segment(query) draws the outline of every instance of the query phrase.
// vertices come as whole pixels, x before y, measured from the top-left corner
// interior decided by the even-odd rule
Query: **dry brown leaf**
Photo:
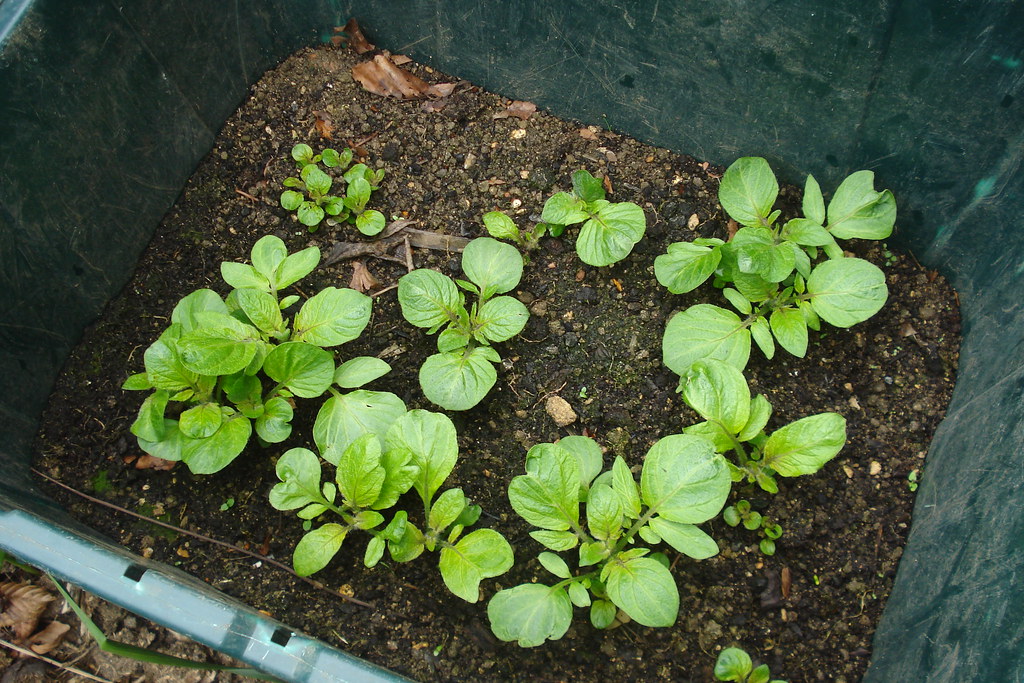
[[[13,583],[9,582],[0,584],[0,602],[3,608],[0,614],[0,627],[9,627],[13,629],[17,640],[22,641],[34,633],[40,616],[49,602],[53,601],[54,597],[45,589],[30,583]]]
[[[58,646],[62,642],[64,635],[69,631],[70,626],[58,621],[52,621],[43,629],[32,636],[28,643],[31,650],[37,654],[46,654]]]
[[[349,46],[358,54],[364,54],[377,48],[369,42],[363,34],[355,18],[351,18],[340,31],[347,34]]]
[[[516,117],[522,120],[527,120],[535,113],[537,108],[535,104],[527,101],[512,101],[506,109],[493,115],[493,119],[500,119],[512,117]]]
[[[596,131],[591,128],[583,128],[579,130],[580,136],[586,140],[597,141],[599,137]]]
[[[727,241],[731,241],[739,229],[738,223],[734,219],[730,219],[727,224],[728,236]]]
[[[379,286],[379,282],[370,272],[366,266],[362,261],[353,261],[353,273],[349,285],[350,288],[362,293],[371,291]]]
[[[414,61],[411,58],[405,55],[391,55],[391,59],[392,63],[398,66]]]
[[[333,139],[334,126],[331,117],[324,111],[314,111],[313,113],[316,117],[314,124],[315,131],[324,139]]]
[[[613,194],[613,189],[610,177],[606,175],[602,181],[603,186],[607,194]]]
[[[418,99],[432,97],[445,97],[453,91],[457,84],[451,83],[432,85],[395,65],[388,55],[381,54],[375,56],[373,60],[357,64],[352,70],[353,77],[363,88],[372,93],[402,99]]]
[[[135,461],[135,469],[152,469],[156,471],[167,471],[173,469],[177,461],[171,461],[159,458],[148,454],[144,454]]]

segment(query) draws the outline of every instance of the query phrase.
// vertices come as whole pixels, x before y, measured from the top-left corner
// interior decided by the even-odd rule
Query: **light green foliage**
[[[579,436],[534,446],[526,456],[526,474],[515,477],[509,487],[509,500],[514,510],[536,529],[529,535],[547,548],[537,557],[542,567],[558,579],[554,584],[530,583],[499,591],[487,606],[492,629],[499,639],[530,647],[563,637],[572,619],[573,607],[589,608],[591,621],[598,629],[611,626],[620,610],[642,626],[672,626],[678,616],[679,596],[665,556],[635,545],[640,540],[652,545],[664,542],[676,551],[695,559],[705,559],[719,552],[715,541],[695,525],[718,515],[731,487],[728,465],[706,439],[680,434],[662,438],[646,453],[639,486],[625,461],[617,456],[611,469],[601,473],[601,452],[594,440]],[[575,574],[559,552],[574,551],[579,569]]]
[[[390,370],[379,359],[354,359],[341,367],[373,367],[372,371],[342,372],[329,349],[359,337],[370,319],[371,299],[351,289],[326,288],[306,301],[290,321],[282,311],[298,301],[298,296],[280,297],[281,291],[307,275],[319,264],[320,252],[314,246],[289,255],[283,242],[275,236],[265,236],[252,247],[250,264],[222,262],[221,275],[233,289],[224,300],[210,289],[200,289],[184,297],[173,309],[170,325],[144,353],[145,371],[129,377],[122,388],[132,390],[154,390],[145,400],[131,429],[143,450],[162,459],[183,461],[197,475],[220,471],[241,453],[254,432],[263,443],[279,443],[290,436],[293,398],[317,398],[327,392],[337,395],[333,384],[352,389]]]
[[[750,657],[744,650],[734,647],[729,647],[719,653],[714,669],[715,678],[720,681],[732,681],[738,683],[787,683],[779,679],[770,679],[769,667],[763,664],[755,668]]]
[[[709,303],[695,306],[670,319],[662,342],[665,365],[682,376],[692,362],[705,357],[728,361],[742,370],[748,360],[751,338],[768,358],[774,357],[776,343],[792,355],[804,357],[808,344],[808,329],[819,330],[821,319],[837,327],[849,327],[872,317],[885,303],[888,293],[882,270],[861,258],[847,257],[835,239],[884,239],[891,234],[896,218],[895,200],[889,190],[874,191],[871,171],[858,171],[843,180],[827,208],[818,183],[808,175],[803,201],[803,216],[778,224],[780,211],[773,209],[780,188],[765,159],[745,156],[731,165],[722,178],[719,199],[726,212],[741,226],[729,242],[711,238],[676,243],[654,261],[657,280],[675,294],[690,292],[712,277],[730,303],[743,317]]]
[[[353,223],[362,234],[372,236],[381,233],[387,221],[381,212],[366,208],[372,192],[378,189],[384,175],[383,170],[373,171],[364,164],[350,165],[353,159],[352,151],[346,148],[341,152],[328,148],[316,156],[308,145],[301,143],[292,148],[291,155],[300,170],[299,176],[285,179],[284,186],[292,189],[285,190],[280,197],[281,206],[289,211],[295,211],[300,222],[308,227],[310,232],[314,232],[326,217],[330,216],[339,222]],[[321,162],[326,167],[343,173],[342,179],[346,184],[345,193],[336,195],[330,194],[336,180],[318,166]]]
[[[527,253],[537,248],[541,237],[548,233],[548,225],[542,222],[535,225],[532,230],[524,230],[519,228],[511,218],[501,211],[493,211],[484,215],[482,220],[490,236],[496,239],[504,239],[509,240],[516,244]],[[525,261],[529,262],[528,256],[524,256]]]
[[[430,334],[440,331],[437,342],[438,353],[428,357],[420,369],[419,378],[425,396],[432,402],[448,410],[467,410],[480,402],[495,383],[497,375],[494,365],[502,360],[491,344],[508,340],[522,331],[529,317],[529,310],[513,296],[501,296],[515,288],[522,277],[524,259],[516,248],[489,238],[477,238],[467,245],[462,256],[462,268],[468,279],[455,281],[433,270],[417,269],[399,279],[398,297],[404,318],[415,326],[427,329]],[[476,301],[467,307],[465,291],[475,295]]]
[[[604,187],[601,181],[585,170],[579,170],[572,175],[573,193],[560,192],[548,199],[543,208],[541,230],[546,230],[555,236],[560,235],[566,225],[582,224],[576,243],[577,252],[582,262],[595,266],[606,266],[623,260],[644,235],[646,228],[646,220],[643,210],[638,205],[628,202],[615,203],[607,201]]]
[[[364,427],[361,434],[344,442],[330,439],[325,447],[317,438],[320,457],[306,448],[293,448],[281,456],[275,469],[280,480],[270,491],[270,503],[279,510],[296,510],[300,519],[315,520],[330,512],[335,520],[308,530],[293,551],[293,564],[298,575],[306,576],[321,570],[330,562],[353,531],[362,531],[372,535],[364,555],[364,564],[372,568],[382,559],[386,549],[396,562],[411,561],[426,551],[439,553],[438,565],[444,582],[452,593],[472,603],[478,600],[480,580],[504,574],[513,564],[512,548],[498,532],[482,528],[463,535],[464,528],[476,522],[481,510],[471,505],[461,489],[448,489],[437,495],[458,460],[456,429],[447,416],[422,410],[403,411],[390,418],[382,436],[378,425]],[[406,510],[393,510],[401,495],[412,489],[419,495],[423,508],[423,530],[412,523]],[[335,430],[335,417],[321,412],[314,432],[327,435]],[[324,481],[321,458],[335,464],[334,481]]]
[[[735,504],[726,507],[723,513],[723,520],[730,526],[735,527],[741,524],[749,531],[757,531],[761,539],[758,546],[762,553],[769,556],[774,555],[776,548],[775,541],[782,536],[783,532],[781,525],[771,522],[769,518],[752,509],[751,504],[745,500],[738,500]]]

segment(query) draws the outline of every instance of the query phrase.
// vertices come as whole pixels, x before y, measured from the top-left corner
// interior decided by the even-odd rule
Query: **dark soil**
[[[460,433],[461,459],[447,486],[461,486],[486,512],[481,524],[498,529],[514,544],[518,562],[509,575],[483,583],[486,599],[498,589],[545,575],[534,558],[540,549],[507,503],[506,486],[521,471],[528,446],[585,431],[607,448],[606,465],[618,453],[637,466],[651,443],[696,421],[675,392],[677,378],[660,363],[661,334],[671,313],[703,300],[724,305],[719,292],[709,286],[686,296],[671,296],[654,280],[652,260],[674,241],[727,234],[727,219],[715,199],[722,169],[611,133],[537,113],[527,120],[494,117],[509,101],[463,83],[439,111],[366,93],[350,77],[354,54],[328,48],[301,51],[255,85],[158,229],[133,278],[75,350],[54,392],[38,442],[39,467],[53,477],[118,504],[287,561],[302,531],[299,519],[268,506],[275,458],[290,446],[307,445],[317,401],[301,402],[292,441],[266,450],[254,447],[219,474],[197,478],[181,465],[168,472],[134,469],[139,450],[128,430],[144,395],[120,390],[124,378],[142,369],[142,351],[161,333],[178,298],[201,286],[227,293],[218,271],[221,260],[244,261],[257,238],[276,233],[294,250],[314,243],[327,254],[337,242],[362,239],[352,226],[324,226],[312,235],[278,204],[282,180],[295,172],[288,152],[294,143],[355,148],[388,176],[369,204],[391,217],[415,219],[417,228],[470,237],[482,235],[481,214],[502,208],[525,227],[537,220],[546,197],[569,188],[571,172],[581,168],[609,178],[614,201],[636,201],[648,215],[647,235],[625,261],[602,270],[584,266],[573,251],[574,228],[533,253],[517,295],[533,313],[524,334],[498,347],[505,361],[494,390],[476,409],[452,416]],[[847,417],[849,441],[841,454],[817,475],[782,481],[776,497],[737,485],[733,498],[747,498],[786,529],[775,556],[760,554],[755,534],[714,521],[703,526],[720,542],[721,554],[703,562],[674,558],[682,605],[677,626],[658,630],[627,624],[611,631],[595,631],[582,609],[565,638],[528,651],[492,638],[483,602],[471,605],[448,595],[431,558],[364,570],[359,536],[316,578],[374,605],[366,609],[331,597],[253,559],[146,525],[55,489],[52,494],[76,516],[136,552],[172,563],[285,622],[362,657],[419,680],[709,681],[717,650],[737,643],[788,681],[860,681],[869,660],[874,629],[891,587],[911,520],[913,473],[921,477],[927,445],[947,406],[957,367],[959,320],[954,293],[943,277],[875,243],[851,243],[846,248],[885,269],[891,299],[876,317],[852,329],[815,333],[806,359],[780,354],[769,363],[755,349],[746,373],[755,392],[765,393],[775,408],[770,429],[820,411],[836,411]],[[419,365],[434,349],[434,339],[403,322],[393,288],[376,297],[372,322],[362,338],[342,348],[343,355],[382,355],[394,370],[369,388],[395,392],[412,407],[429,408],[416,381]],[[352,261],[338,261],[300,283],[301,295],[350,283]],[[403,253],[364,260],[384,290],[406,271]],[[459,274],[459,254],[414,249],[414,265]],[[580,419],[559,429],[545,410],[545,398],[557,394],[569,402]],[[331,119],[334,141],[323,140],[315,128],[318,113]],[[452,81],[424,66],[408,66],[429,82]],[[786,188],[780,206],[798,206],[800,191]]]

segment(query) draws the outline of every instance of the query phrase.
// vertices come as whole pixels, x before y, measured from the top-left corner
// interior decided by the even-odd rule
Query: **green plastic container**
[[[376,43],[514,98],[721,164],[746,155],[764,156],[793,181],[810,172],[830,186],[855,169],[871,168],[899,199],[898,244],[950,277],[960,294],[964,324],[960,377],[949,412],[932,445],[898,578],[875,641],[867,682],[1024,681],[1024,373],[1021,353],[1024,327],[1024,2],[985,0],[722,0],[718,2],[578,0],[499,2],[429,0],[212,2],[205,0],[110,2],[0,0],[0,515],[0,547],[129,609],[290,681],[395,680],[393,676],[275,622],[169,567],[134,556],[72,520],[37,488],[30,473],[30,443],[55,376],[81,332],[125,282],[152,232],[222,125],[263,71],[355,15]]]

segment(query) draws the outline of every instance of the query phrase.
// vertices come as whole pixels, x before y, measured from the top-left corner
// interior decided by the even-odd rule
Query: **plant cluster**
[[[280,510],[297,510],[299,518],[312,521],[329,512],[340,520],[327,522],[307,532],[294,549],[293,566],[301,577],[323,569],[339,551],[348,534],[358,529],[371,535],[364,554],[364,564],[370,568],[380,563],[386,548],[393,562],[409,562],[426,551],[439,553],[438,566],[444,582],[452,593],[472,603],[479,599],[479,581],[505,573],[513,565],[513,549],[497,531],[481,528],[462,536],[464,529],[478,521],[481,508],[471,504],[461,489],[448,489],[436,495],[458,461],[457,433],[449,417],[420,409],[399,414],[381,434],[386,419],[377,422],[376,429],[355,436],[355,424],[341,428],[335,415],[321,413],[313,430],[320,457],[306,448],[293,448],[280,457],[275,468],[280,482],[269,492],[272,506]],[[396,510],[387,522],[384,514],[396,506],[401,496],[412,488],[422,501],[423,530],[410,521],[407,510]],[[323,481],[321,458],[335,467],[333,480]]]
[[[506,239],[511,241],[528,253],[538,248],[540,238],[547,234],[549,226],[544,223],[537,223],[532,230],[524,230],[519,228],[513,220],[501,211],[493,211],[484,214],[482,218],[484,225],[490,236],[496,239]]]
[[[781,525],[772,522],[769,518],[754,510],[749,501],[741,499],[734,504],[726,507],[723,513],[723,519],[730,527],[736,527],[742,524],[748,531],[757,531],[762,538],[759,544],[759,548],[763,554],[770,556],[775,554],[776,549],[775,542],[784,534]]]
[[[419,370],[419,380],[425,396],[432,402],[448,410],[467,410],[480,402],[495,383],[497,375],[494,365],[502,360],[491,344],[505,341],[521,332],[529,317],[529,310],[517,299],[510,296],[495,296],[509,292],[519,284],[523,270],[523,258],[516,248],[489,238],[477,238],[465,247],[462,258],[462,269],[468,280],[450,278],[430,269],[416,269],[399,279],[398,296],[403,316],[413,325],[427,329],[429,334],[440,332],[437,339],[437,353],[428,357]],[[465,291],[475,295],[476,300],[467,308]]]
[[[352,151],[346,148],[341,152],[328,148],[315,155],[308,145],[300,143],[292,148],[291,155],[300,170],[299,177],[287,177],[282,184],[289,188],[281,194],[280,201],[282,207],[289,211],[296,211],[299,221],[314,232],[327,215],[340,222],[353,223],[362,234],[369,236],[378,235],[387,224],[382,212],[365,208],[373,191],[377,190],[384,176],[384,170],[373,170],[361,163],[349,166],[353,159]],[[346,185],[344,194],[330,195],[335,180],[318,166],[322,162],[326,168],[332,168],[344,173],[342,177]]]
[[[654,627],[671,626],[678,616],[679,596],[666,556],[635,545],[639,540],[651,544],[663,543],[694,559],[705,559],[718,553],[717,543],[696,525],[717,515],[726,501],[731,485],[728,465],[706,438],[679,434],[661,438],[645,455],[639,486],[623,457],[617,457],[610,470],[602,472],[602,449],[589,437],[569,436],[556,443],[536,444],[526,455],[526,474],[514,478],[508,489],[509,500],[517,513],[535,528],[529,535],[548,549],[537,557],[542,566],[558,580],[554,584],[528,583],[497,592],[487,607],[493,632],[500,638],[529,648],[562,637],[570,626],[574,607],[589,608],[590,622],[599,629],[615,625],[620,611],[638,624]],[[577,572],[558,553],[575,551]]]
[[[294,398],[315,398],[339,388],[355,388],[390,371],[390,367],[378,358],[358,357],[338,366],[331,348],[356,339],[369,323],[371,298],[351,289],[325,288],[304,302],[293,315],[287,314],[299,303],[298,295],[281,296],[281,292],[307,275],[319,264],[320,251],[314,246],[289,255],[282,239],[266,235],[251,248],[252,265],[222,262],[220,275],[233,288],[226,298],[209,289],[200,289],[184,297],[173,309],[170,325],[144,353],[145,371],[130,376],[123,385],[124,390],[153,390],[143,403],[131,430],[143,451],[166,460],[183,461],[193,473],[206,474],[222,470],[242,452],[254,431],[262,443],[278,443],[290,436]]]

